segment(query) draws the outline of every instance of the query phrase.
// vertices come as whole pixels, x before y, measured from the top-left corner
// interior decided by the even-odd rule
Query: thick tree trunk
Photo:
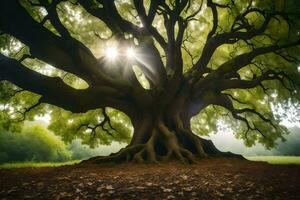
[[[196,113],[205,108],[205,102],[197,105],[193,104],[190,98],[189,89],[188,85],[184,84],[184,87],[180,87],[176,92],[172,87],[170,91],[164,95],[159,97],[155,97],[153,102],[144,100],[145,101],[138,101],[137,105],[139,112],[137,112],[136,116],[131,116],[134,129],[134,133],[131,142],[126,148],[122,149],[118,152],[107,157],[98,157],[92,158],[84,162],[100,163],[107,162],[125,162],[152,163],[165,162],[171,160],[178,160],[184,163],[195,163],[199,159],[211,156],[221,156],[242,158],[242,156],[227,152],[222,152],[217,149],[211,141],[202,138],[192,133],[190,125],[190,118]],[[170,94],[174,92],[174,96],[166,94]]]
[[[158,108],[152,108],[152,111],[148,109],[146,114],[141,114],[133,120],[134,132],[132,140],[130,144],[126,148],[122,149],[118,152],[107,157],[98,157],[92,158],[84,162],[100,163],[109,162],[126,162],[149,163],[165,162],[171,160],[178,160],[184,163],[195,163],[199,159],[210,156],[226,156],[242,158],[242,156],[230,153],[229,152],[225,153],[218,150],[210,140],[206,140],[192,133],[190,126],[188,114],[182,108],[185,102],[181,100],[179,101],[173,101],[173,104],[166,109]],[[155,112],[155,110],[159,110],[159,112]]]

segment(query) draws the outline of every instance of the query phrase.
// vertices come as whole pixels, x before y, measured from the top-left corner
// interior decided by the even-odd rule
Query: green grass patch
[[[73,165],[78,163],[82,160],[73,160],[75,161],[61,162],[22,162],[8,163],[0,164],[0,169],[4,169],[23,168],[28,168],[47,167],[58,167],[68,165]],[[300,156],[249,156],[245,158],[252,161],[262,161],[267,162],[271,164],[279,164],[283,165],[294,164],[300,165]]]
[[[80,162],[80,160],[73,160],[75,161],[61,162],[22,162],[8,163],[0,164],[0,169],[4,169],[21,168],[28,168],[45,167],[58,167],[67,165],[71,165],[76,164]]]
[[[295,164],[300,165],[300,156],[250,156],[245,158],[249,159],[247,160],[256,161],[263,161],[267,162],[271,164],[282,164],[280,165]]]

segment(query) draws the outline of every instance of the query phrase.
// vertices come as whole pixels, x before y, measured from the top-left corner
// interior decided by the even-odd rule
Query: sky
[[[252,147],[246,147],[243,142],[242,140],[239,140],[235,138],[232,132],[220,132],[217,134],[212,134],[209,138],[213,141],[217,148],[221,150],[222,151],[229,151],[247,156],[270,155],[296,155],[300,156],[300,126],[294,126],[289,128],[290,134],[286,136],[286,141],[284,142],[278,141],[278,143],[277,147],[269,150],[264,147],[263,145],[259,144],[257,144]]]
[[[286,141],[277,141],[278,145],[274,148],[269,150],[262,145],[261,144],[257,144],[251,147],[245,146],[243,141],[235,138],[233,130],[229,127],[224,124],[219,125],[219,129],[217,134],[211,134],[208,138],[212,140],[218,149],[222,151],[229,151],[247,156],[266,155],[296,155],[300,156],[300,104],[292,104],[290,100],[287,100],[284,105],[282,104],[273,105],[272,107],[275,114],[281,122],[282,125],[288,128],[290,133],[285,137]]]

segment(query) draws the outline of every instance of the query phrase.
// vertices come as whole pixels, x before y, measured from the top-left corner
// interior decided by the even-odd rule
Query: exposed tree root
[[[177,160],[183,163],[190,164],[197,163],[199,159],[207,157],[223,157],[244,158],[240,155],[235,154],[228,152],[222,152],[218,150],[210,140],[206,140],[199,137],[195,135],[190,131],[185,129],[179,125],[177,128],[177,132],[171,131],[163,122],[158,122],[156,126],[151,130],[151,136],[146,143],[142,144],[130,144],[127,148],[122,149],[118,152],[105,157],[95,157],[84,161],[81,163],[120,163],[124,162],[147,163],[159,163],[166,162],[172,160]]]

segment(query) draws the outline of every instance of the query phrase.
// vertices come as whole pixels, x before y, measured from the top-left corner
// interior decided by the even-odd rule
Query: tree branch
[[[84,56],[85,56],[92,60],[97,61],[93,57],[91,52],[85,47],[80,43],[74,40],[66,40],[63,38],[57,36],[41,25],[37,22],[32,19],[31,17],[19,3],[17,0],[5,0],[1,2],[0,13],[0,26],[3,31],[9,34],[14,36],[22,42],[30,47],[30,51],[33,56],[50,64],[62,70],[72,73],[90,83],[93,79],[88,70],[84,68],[82,61],[76,61],[76,56],[78,60]]]
[[[87,110],[94,109],[105,106],[110,106],[127,112],[129,108],[132,109],[129,103],[127,103],[123,94],[119,92],[108,87],[100,86],[96,88],[90,88],[82,90],[78,90],[71,87],[65,84],[60,78],[56,77],[50,77],[43,75],[28,68],[24,66],[14,59],[8,58],[0,54],[0,80],[6,80],[14,84],[23,89],[33,92],[42,96],[40,100],[43,103],[48,103],[65,109],[74,112],[86,112]]]
[[[199,59],[195,65],[190,71],[190,75],[195,73],[197,70],[197,78],[192,78],[195,80],[199,79],[200,76],[204,73],[211,58],[218,47],[225,44],[232,44],[237,42],[240,40],[246,41],[260,35],[263,35],[272,19],[277,19],[276,16],[282,16],[287,22],[288,20],[289,13],[281,12],[275,12],[277,11],[269,12],[265,11],[258,8],[253,8],[249,5],[244,12],[236,17],[232,26],[231,31],[222,33],[217,35],[213,36],[216,31],[218,23],[217,18],[218,17],[217,12],[217,6],[219,7],[233,9],[227,5],[223,6],[216,4],[211,1],[207,1],[211,8],[213,12],[214,19],[214,23],[212,31],[208,34],[208,39],[203,49],[202,54]],[[253,25],[249,25],[245,19],[246,16],[253,13],[257,13],[263,16],[264,20],[262,24],[257,28]],[[237,28],[236,25],[240,25]]]
[[[233,71],[236,72],[240,69],[247,65],[251,64],[252,60],[258,56],[263,55],[269,53],[275,52],[279,50],[297,46],[300,45],[300,38],[299,40],[289,43],[282,45],[275,44],[270,46],[257,48],[250,52],[242,54],[226,62],[219,67],[216,71],[217,74],[225,74]]]
[[[223,107],[230,111],[233,117],[234,118],[245,123],[247,129],[244,133],[247,140],[248,140],[247,135],[249,132],[250,131],[256,131],[264,137],[266,137],[262,131],[256,126],[254,122],[251,123],[247,118],[240,115],[238,114],[247,113],[251,113],[257,116],[262,120],[270,125],[274,128],[276,129],[277,128],[273,122],[272,120],[266,118],[260,113],[253,109],[246,108],[244,109],[235,109],[231,101],[228,96],[227,96],[223,94],[221,95],[219,95],[215,103],[215,104]]]
[[[252,60],[258,56],[273,52],[275,52],[279,50],[296,46],[300,45],[300,38],[299,40],[289,43],[282,45],[277,45],[277,44],[270,46],[257,48],[250,52],[241,54],[234,58],[220,65],[218,69],[213,71],[204,78],[198,79],[198,80],[194,85],[194,89],[196,90],[202,86],[202,85],[206,85],[210,83],[217,78],[223,81],[220,83],[225,84],[227,84],[233,87],[235,86],[236,87],[247,88],[249,83],[249,87],[253,86],[254,88],[259,82],[260,84],[261,80],[254,80],[251,82],[247,82],[238,80],[222,80],[225,76],[228,79],[232,78],[236,78],[236,75],[237,71],[246,66],[252,63]],[[267,78],[271,78],[268,73],[263,76],[262,78],[266,79]],[[221,88],[228,88],[227,86],[223,85],[221,85]]]
[[[91,132],[92,139],[96,139],[97,129],[100,128],[109,135],[113,137],[113,135],[110,130],[105,127],[105,125],[108,125],[111,130],[116,131],[116,129],[112,126],[110,118],[106,112],[106,107],[102,108],[102,114],[104,118],[102,121],[97,124],[91,124],[87,123],[81,124],[77,127],[77,131],[79,131],[81,128],[85,128],[86,130],[90,130]]]
[[[17,0],[4,0],[0,8],[0,29],[9,34],[13,35],[22,42],[30,47],[30,51],[31,55],[57,68],[75,75],[86,81],[89,85],[91,87],[100,85],[121,91],[130,93],[131,89],[135,87],[124,80],[117,80],[104,72],[103,67],[93,55],[89,49],[76,39],[72,38],[59,37],[44,27],[33,19],[20,4]]]
[[[128,33],[132,34],[136,38],[137,38],[139,42],[138,50],[147,56],[142,58],[145,64],[151,65],[151,69],[155,70],[155,74],[159,79],[158,85],[163,87],[166,83],[167,77],[163,62],[162,62],[159,51],[156,48],[152,39],[149,39],[153,36],[165,49],[165,42],[161,36],[159,36],[157,31],[150,32],[154,30],[150,22],[151,20],[147,23],[150,23],[148,27],[149,31],[145,31],[145,28],[141,28],[130,22],[126,20],[119,14],[117,9],[113,1],[105,1],[99,0],[103,8],[95,8],[94,2],[90,0],[79,0],[79,2],[84,8],[88,12],[102,21],[108,26],[111,31],[115,33],[115,37],[116,37],[122,40],[126,43],[124,33]]]

